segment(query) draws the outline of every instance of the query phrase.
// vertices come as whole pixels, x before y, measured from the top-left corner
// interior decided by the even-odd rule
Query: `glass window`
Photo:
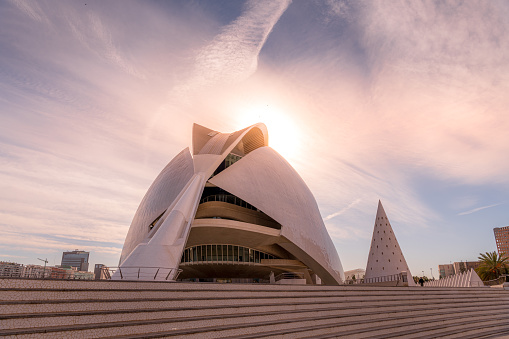
[[[200,245],[187,248],[183,251],[181,261],[182,263],[195,262],[236,262],[255,263],[259,263],[264,259],[275,259],[274,256],[257,250],[245,247],[232,245],[212,244]]]
[[[213,244],[215,245],[210,245],[211,247],[211,261],[217,261],[217,245]]]
[[[195,261],[201,261],[201,253],[200,246],[196,246],[195,248],[194,246],[194,255],[193,253]]]
[[[239,250],[238,259],[239,262],[244,262],[245,260],[244,252],[244,248],[239,246]]]

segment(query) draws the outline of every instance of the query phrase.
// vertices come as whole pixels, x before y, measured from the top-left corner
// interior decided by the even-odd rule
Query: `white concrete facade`
[[[178,154],[162,171],[148,190],[135,215],[126,238],[119,264],[123,274],[143,280],[170,280],[175,279],[185,249],[193,245],[203,245],[218,239],[223,242],[219,246],[233,245],[251,250],[266,253],[285,260],[291,259],[307,268],[327,285],[336,285],[344,282],[344,273],[338,254],[326,229],[312,193],[294,169],[276,152],[268,146],[268,133],[264,124],[257,124],[233,133],[221,133],[196,124],[193,127],[193,155],[187,148]],[[219,189],[241,202],[242,206],[226,206],[221,202],[208,203],[208,211],[201,199],[205,189]],[[196,217],[199,205],[201,209],[200,215],[208,215],[216,208],[223,208],[221,217]],[[241,214],[250,219],[229,220],[223,215],[227,212]],[[246,220],[262,220],[262,223],[246,223]],[[233,158],[232,163],[225,164],[227,157]],[[117,271],[112,278],[121,279]],[[248,204],[251,210],[244,209]]]
[[[399,245],[389,220],[380,200],[378,206],[370,249],[367,264],[364,280],[367,281],[370,279],[395,275],[406,272],[407,276],[408,286],[415,286],[413,279],[401,249]]]
[[[424,286],[429,287],[485,287],[483,282],[478,275],[475,270],[471,269],[469,271],[458,274],[437,280],[425,282]]]

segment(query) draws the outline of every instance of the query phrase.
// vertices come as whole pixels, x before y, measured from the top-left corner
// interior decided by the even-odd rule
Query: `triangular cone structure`
[[[406,271],[407,275],[408,286],[415,286],[413,279],[405,259],[387,216],[380,201],[379,200],[371,245],[369,253],[364,281],[368,283],[371,282],[381,282],[390,278],[390,276],[399,274]]]

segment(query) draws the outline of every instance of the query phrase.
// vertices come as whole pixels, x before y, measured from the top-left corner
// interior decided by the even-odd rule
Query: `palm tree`
[[[492,280],[498,278],[502,274],[507,273],[509,266],[509,258],[503,254],[499,255],[494,251],[492,252],[480,253],[478,258],[481,263],[479,267],[475,270],[483,281]]]

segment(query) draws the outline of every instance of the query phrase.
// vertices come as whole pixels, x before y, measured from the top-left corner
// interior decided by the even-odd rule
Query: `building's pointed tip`
[[[377,213],[377,217],[387,217],[386,214],[385,210],[382,204],[380,198],[378,202]]]

